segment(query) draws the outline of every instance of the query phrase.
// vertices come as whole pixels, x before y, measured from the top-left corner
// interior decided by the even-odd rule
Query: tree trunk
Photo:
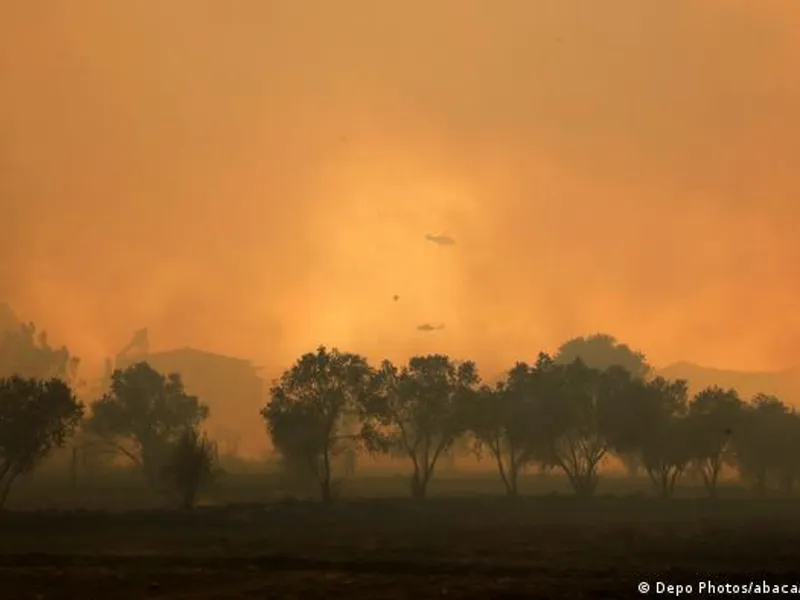
[[[4,509],[12,484],[18,473],[16,470],[12,469],[7,475],[6,479],[2,482],[2,486],[0,488],[0,510]]]
[[[4,510],[6,501],[10,490],[10,481],[5,484],[0,492],[0,511]]]
[[[445,443],[440,443],[431,457],[429,453],[430,444],[427,440],[422,458],[415,458],[412,454],[412,458],[414,465],[414,472],[411,483],[412,498],[423,499],[427,496],[427,487],[434,472],[435,466],[441,454],[445,447]]]
[[[676,466],[673,471],[671,477],[669,485],[669,493],[670,497],[674,497],[674,492],[677,482],[682,475],[685,468],[685,465],[681,466]]]
[[[597,479],[593,471],[589,471],[581,476],[580,480],[581,482],[581,488],[580,495],[585,498],[592,497],[596,491],[597,483]]]
[[[324,504],[330,504],[332,501],[331,478],[330,461],[330,456],[328,448],[326,448],[323,455],[323,477],[321,483],[321,499]]]
[[[419,469],[415,469],[414,473],[411,479],[411,494],[413,498],[423,500],[426,496],[427,487],[425,479],[420,473]]]
[[[676,480],[680,472],[679,470],[673,470],[663,465],[657,466],[645,466],[645,470],[650,478],[655,490],[656,495],[664,500],[672,497]]]
[[[645,469],[653,485],[656,495],[659,496],[662,494],[659,478],[657,477],[656,472],[654,468],[650,466],[646,466]]]
[[[494,450],[499,473],[508,497],[514,497],[518,495],[517,489],[518,485],[517,481],[518,477],[517,469],[515,465],[513,454],[512,454],[509,467],[507,470],[503,462],[502,453],[499,448]]]
[[[583,498],[588,498],[593,496],[597,485],[597,477],[593,471],[571,473],[565,469],[565,471],[575,492],[576,496]]]
[[[507,490],[507,495],[510,497],[516,497],[519,495],[518,488],[518,479],[516,474],[511,476]]]
[[[705,464],[701,464],[701,472],[703,477],[703,481],[710,498],[715,499],[717,498],[717,486],[719,473],[722,465],[718,457],[706,460]]]
[[[669,471],[666,469],[662,469],[660,485],[661,489],[661,497],[664,499],[668,499],[671,495],[671,491],[669,475]]]

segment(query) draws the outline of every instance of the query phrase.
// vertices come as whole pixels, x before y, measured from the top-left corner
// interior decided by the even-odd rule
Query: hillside
[[[800,406],[800,368],[768,372],[750,372],[711,368],[684,361],[680,361],[661,369],[657,370],[657,374],[671,379],[688,379],[691,391],[695,391],[711,385],[718,385],[725,388],[730,387],[736,388],[744,399],[761,392],[778,396],[788,404]],[[7,303],[0,301],[0,332],[16,327],[20,323],[15,313]],[[493,382],[502,379],[503,373],[488,380]]]
[[[781,371],[767,372],[746,372],[705,367],[687,362],[679,362],[657,371],[659,375],[673,379],[679,378],[688,380],[691,390],[695,391],[711,385],[718,385],[725,388],[732,387],[738,390],[742,398],[748,398],[758,393],[763,393],[776,395],[790,405],[800,405],[800,369],[796,368]]]

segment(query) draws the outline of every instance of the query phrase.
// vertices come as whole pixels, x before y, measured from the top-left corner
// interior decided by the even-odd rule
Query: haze
[[[800,196],[800,5],[796,2],[652,2],[409,0],[404,2],[264,0],[140,2],[5,2],[0,11],[0,294],[21,316],[42,326],[95,369],[140,327],[149,327],[154,350],[187,345],[253,359],[273,374],[319,343],[400,361],[411,353],[437,351],[476,359],[488,375],[577,335],[607,330],[661,365],[680,359],[726,368],[777,369],[800,363],[798,200]],[[446,234],[458,241],[450,247],[427,243],[425,234]],[[441,331],[418,332],[424,322],[447,324]]]

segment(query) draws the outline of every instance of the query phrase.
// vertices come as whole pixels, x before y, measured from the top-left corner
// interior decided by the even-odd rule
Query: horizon
[[[723,373],[749,375],[781,375],[796,372],[800,373],[800,364],[772,370],[753,370],[739,369],[726,366],[709,365],[683,359],[679,359],[660,366],[649,362],[645,349],[632,347],[633,351],[642,351],[654,373],[658,373],[679,367],[700,369],[706,371],[717,371]],[[188,344],[178,345],[167,347],[154,346],[149,349],[140,356],[156,355],[189,350],[199,352],[206,353],[221,357],[249,363],[256,372],[263,371],[269,367],[259,364],[258,358],[228,354],[212,348],[199,347]],[[40,327],[38,323],[29,319],[25,320],[19,318],[9,303],[0,300],[0,308],[5,308],[20,324],[33,322],[39,331],[47,331],[47,327]],[[338,347],[322,342],[316,346],[298,354],[297,358],[306,352],[312,352],[320,345],[330,348]],[[535,350],[534,355],[541,351],[552,355],[557,350],[555,348],[548,350]],[[113,358],[117,357],[117,352],[110,352],[106,358]],[[606,332],[591,332],[583,335],[582,337],[599,333],[609,334]],[[379,361],[384,358],[366,357],[371,361]],[[531,363],[535,357],[521,360]],[[460,360],[472,360],[468,357],[456,357]],[[57,346],[65,345],[70,350],[70,345],[59,342]],[[615,337],[619,343],[627,344],[627,342]],[[293,363],[285,364],[282,369],[289,368]],[[338,349],[344,351],[351,351],[343,347]],[[259,374],[263,379],[267,379]]]

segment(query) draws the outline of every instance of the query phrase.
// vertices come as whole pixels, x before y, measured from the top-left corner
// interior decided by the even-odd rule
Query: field
[[[701,579],[724,581],[763,579],[775,583],[800,576],[800,499],[751,499],[731,494],[717,501],[687,495],[667,502],[640,495],[604,495],[586,502],[558,492],[511,499],[487,495],[457,496],[469,481],[441,481],[436,495],[425,501],[382,497],[344,497],[331,508],[304,501],[277,501],[207,507],[184,513],[172,510],[20,510],[0,513],[0,598],[118,598],[183,598],[187,599],[300,598],[636,598],[639,581],[694,584]],[[394,490],[401,482],[388,477],[382,491]],[[354,488],[381,487],[364,480]],[[26,499],[17,493],[17,506]]]

